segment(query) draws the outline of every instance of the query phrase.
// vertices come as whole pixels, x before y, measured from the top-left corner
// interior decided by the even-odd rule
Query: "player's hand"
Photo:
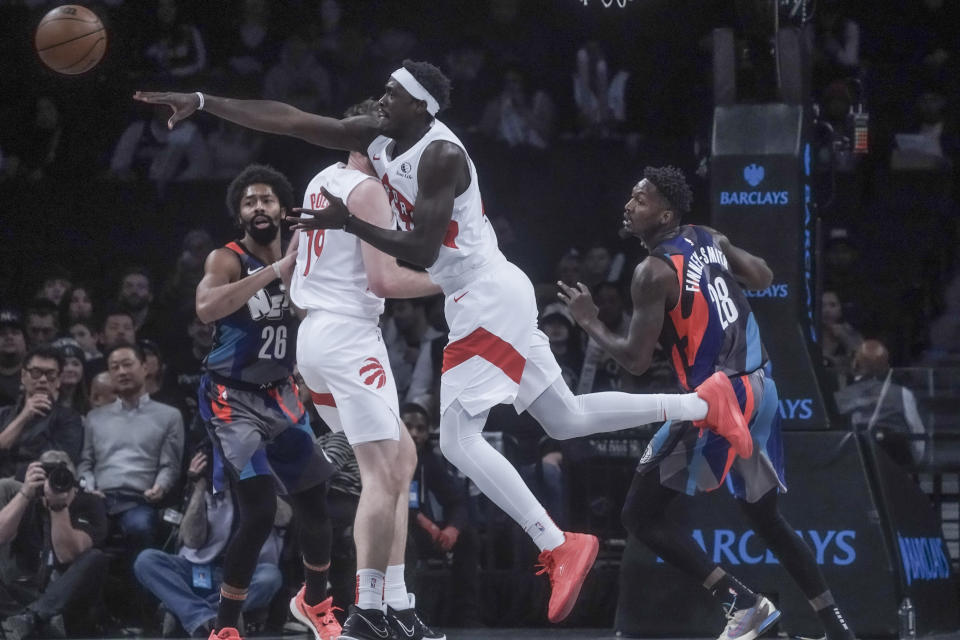
[[[588,287],[579,281],[576,288],[570,287],[558,280],[557,284],[560,289],[558,293],[558,298],[566,304],[577,323],[582,326],[597,318],[598,314],[598,308],[594,303]]]
[[[435,540],[435,542],[442,551],[450,551],[455,545],[459,536],[459,530],[453,526],[448,526],[440,530]]]
[[[39,496],[43,491],[47,477],[42,465],[38,460],[29,464],[26,470],[23,485],[21,489],[31,500]]]
[[[195,481],[202,475],[207,466],[207,455],[201,451],[196,453],[191,460],[187,472],[188,479]]]
[[[333,195],[321,186],[322,193],[328,204],[323,209],[315,210],[296,207],[292,211],[296,214],[310,214],[313,218],[292,217],[288,216],[286,220],[293,225],[292,229],[296,231],[304,231],[322,229],[343,229],[350,213],[342,199]]]
[[[160,501],[163,497],[165,492],[163,488],[155,484],[153,487],[144,491],[143,494],[147,501],[151,503],[155,503]]]
[[[47,394],[41,392],[33,395],[27,398],[24,403],[24,407],[22,410],[22,414],[25,418],[42,417],[48,414],[52,408],[52,401]]]
[[[196,93],[150,92],[136,91],[133,96],[134,99],[145,103],[169,106],[173,112],[167,123],[169,130],[173,128],[177,123],[189,117],[196,111],[200,104],[199,97]]]

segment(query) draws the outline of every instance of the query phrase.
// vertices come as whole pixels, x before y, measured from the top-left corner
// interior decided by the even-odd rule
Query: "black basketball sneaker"
[[[413,594],[408,594],[410,607],[404,610],[396,610],[388,606],[386,617],[395,635],[398,640],[446,640],[445,634],[433,630],[419,618],[415,608],[415,598]]]
[[[339,640],[398,640],[383,611],[379,609],[361,609],[351,604],[348,610],[348,616],[343,625]]]

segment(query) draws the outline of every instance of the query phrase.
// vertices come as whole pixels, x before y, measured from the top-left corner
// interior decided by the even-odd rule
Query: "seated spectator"
[[[272,49],[277,37],[270,28],[270,4],[265,0],[243,0],[240,21],[235,28],[235,35],[230,40],[230,48],[226,62],[231,75],[231,83],[236,78],[244,86],[250,85],[252,80],[261,78],[265,71],[265,64],[274,54]]]
[[[83,433],[80,415],[73,410],[57,403],[64,360],[60,351],[52,346],[41,346],[29,351],[25,358],[20,377],[23,391],[16,403],[0,410],[0,477],[14,477],[22,479],[28,465],[39,458],[44,451],[55,450],[65,451],[75,465],[80,461]]]
[[[409,402],[401,408],[401,417],[417,447],[418,461],[410,489],[407,554],[405,560],[408,584],[418,584],[417,570],[425,565],[428,558],[442,558],[451,553],[450,601],[446,604],[447,616],[441,623],[453,626],[480,627],[478,582],[479,564],[479,540],[469,521],[467,503],[468,498],[465,481],[456,477],[439,451],[434,450],[429,440],[430,422],[426,409]]]
[[[609,246],[602,242],[594,242],[589,246],[584,255],[581,265],[581,281],[591,288],[603,282],[618,282],[622,276],[625,258],[622,253],[613,254]]]
[[[429,345],[434,339],[442,335],[440,331],[433,327],[427,319],[426,310],[428,299],[396,299],[387,301],[388,313],[384,315],[383,334],[400,399],[404,399],[413,385],[414,374],[421,359],[425,362],[419,366],[421,374],[425,375],[432,370]],[[422,390],[416,393],[422,393],[431,386],[427,381],[422,381],[415,387]]]
[[[70,408],[83,417],[89,410],[89,392],[84,374],[85,354],[76,341],[71,338],[61,338],[52,343],[53,347],[59,350],[63,357],[64,362],[60,380],[59,394],[57,400],[58,404]]]
[[[92,297],[93,290],[88,284],[73,284],[69,291],[64,295],[60,302],[61,320],[61,326],[68,327],[74,322],[84,320],[88,320],[92,318],[94,314],[93,295]]]
[[[168,316],[184,317],[194,312],[196,288],[204,273],[203,265],[207,255],[214,249],[213,239],[205,229],[195,228],[187,232],[182,241],[180,254],[172,272],[163,284],[160,296],[160,304]],[[241,171],[237,170],[231,176],[236,175]]]
[[[36,98],[29,122],[25,122],[13,135],[13,141],[5,172],[34,185],[48,178],[60,178],[69,176],[76,163],[70,156],[71,144],[68,138],[70,133],[65,124],[63,114],[53,97],[48,95],[41,95]]]
[[[158,0],[156,12],[160,30],[157,38],[146,48],[145,57],[152,65],[157,78],[184,78],[195,77],[207,67],[207,53],[203,38],[196,26],[187,22],[180,16],[176,0]]]
[[[66,269],[58,265],[51,265],[46,271],[40,286],[38,289],[35,297],[48,300],[59,306],[65,295],[72,288],[72,274]]]
[[[825,366],[833,373],[838,388],[844,387],[850,374],[853,355],[863,340],[862,335],[844,319],[843,308],[837,292],[826,290],[822,295],[821,324],[821,352]]]
[[[187,474],[192,487],[179,527],[178,538],[181,546],[175,555],[156,549],[146,549],[140,552],[133,565],[134,574],[141,585],[153,594],[191,637],[208,638],[214,629],[223,571],[223,556],[232,533],[235,510],[233,494],[228,490],[214,492],[211,475],[213,471],[206,452],[198,451],[191,460]],[[281,586],[282,578],[278,565],[283,545],[283,531],[291,519],[291,508],[278,499],[273,531],[259,552],[259,557],[243,607],[244,612],[267,607]],[[164,621],[163,636],[178,635]]]
[[[108,352],[116,346],[134,344],[137,338],[133,315],[125,309],[115,304],[107,307],[102,314],[99,330],[99,346],[102,353]],[[102,355],[88,360],[85,374],[90,378],[107,370],[106,356]]]
[[[105,497],[111,525],[120,531],[129,550],[137,550],[151,546],[154,541],[159,519],[156,505],[178,481],[183,453],[184,429],[180,413],[172,407],[151,400],[144,387],[146,375],[145,357],[141,349],[134,345],[119,345],[107,353],[108,370],[119,400],[89,412],[85,426],[83,451],[78,471],[87,488]]]
[[[122,273],[118,287],[116,300],[120,307],[129,312],[134,321],[134,327],[137,339],[149,339],[162,343],[166,333],[165,318],[161,318],[154,302],[154,292],[153,281],[148,270],[142,266],[136,265],[126,268]]]
[[[91,409],[95,409],[113,403],[117,400],[117,395],[114,389],[112,380],[109,372],[105,371],[94,376],[90,384],[89,403]]]
[[[2,308],[0,312],[0,408],[14,403],[19,395],[21,382],[21,372],[23,361],[27,351],[23,320],[19,311],[13,308]]]
[[[891,381],[891,372],[888,349],[878,340],[865,340],[857,349],[853,362],[854,382],[835,394],[838,411],[843,415],[849,416],[854,429],[863,430],[876,429],[880,445],[896,462],[908,466],[922,462],[925,450],[925,442],[921,439],[910,438],[909,435],[923,435],[925,430],[917,408],[916,398],[911,390]]]
[[[320,63],[311,47],[310,43],[300,36],[294,35],[287,38],[282,47],[279,61],[268,70],[264,79],[263,98],[285,102],[309,113],[324,113],[329,111],[332,103],[330,75]]]
[[[154,108],[139,119],[129,124],[120,137],[114,149],[110,164],[111,177],[123,180],[149,180],[162,187],[171,182],[205,179],[210,173],[210,156],[204,137],[197,124],[190,120],[182,121],[171,131],[167,126],[168,112]]]
[[[25,315],[26,320],[25,327],[25,333],[28,347],[32,348],[43,344],[48,344],[58,336],[60,330],[58,309],[56,304],[45,298],[35,298],[27,307]]]
[[[556,358],[561,370],[565,383],[573,390],[579,387],[579,376],[584,363],[583,342],[583,333],[573,320],[565,306],[560,303],[553,303],[544,308],[539,321],[540,328],[549,340],[551,350]]]
[[[510,68],[505,73],[501,93],[488,102],[479,125],[480,131],[489,136],[507,143],[509,147],[528,146],[540,149],[547,148],[552,137],[554,124],[554,105],[548,94],[541,90],[527,90],[526,80],[521,71],[515,68]]]
[[[891,158],[892,169],[909,170],[950,170],[960,154],[960,136],[955,127],[946,120],[947,102],[946,97],[934,92],[926,92],[917,99],[915,107],[917,123],[909,132],[900,133],[895,136],[896,148]]]
[[[46,637],[91,637],[100,607],[101,588],[108,561],[100,548],[108,532],[103,499],[77,488],[74,465],[66,451],[48,450],[28,465],[23,482],[8,478],[0,480],[0,555],[7,561],[0,569],[3,574],[0,584],[0,616],[4,616],[1,635],[7,640],[24,640],[40,632]]]
[[[186,331],[190,341],[187,346],[175,349],[169,359],[169,366],[171,383],[186,403],[188,414],[191,418],[196,415],[198,406],[197,393],[204,370],[204,359],[210,351],[213,339],[215,325],[211,323],[203,323],[194,313]]]
[[[637,387],[636,377],[621,367],[597,342],[589,338],[583,358],[583,364],[578,375],[578,385],[574,390],[577,395],[605,391],[635,391]],[[593,297],[598,309],[598,319],[613,333],[620,336],[627,336],[630,326],[630,317],[623,294],[617,284],[605,282],[593,288]]]
[[[70,322],[67,327],[69,335],[76,341],[83,351],[85,360],[90,361],[102,359],[103,355],[100,351],[98,345],[98,328],[93,319],[80,319]]]
[[[225,120],[218,120],[215,129],[207,134],[207,144],[211,159],[211,179],[229,181],[247,166],[256,162],[261,156],[264,143],[264,136],[253,130],[235,125]]]
[[[146,369],[145,390],[152,400],[174,407],[180,412],[185,425],[189,424],[192,415],[185,398],[177,387],[169,384],[166,363],[161,349],[155,342],[148,340],[140,340],[138,344],[144,352]],[[192,395],[196,396],[195,389]]]

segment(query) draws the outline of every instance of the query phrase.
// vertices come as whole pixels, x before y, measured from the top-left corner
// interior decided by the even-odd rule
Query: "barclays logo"
[[[743,532],[727,529],[717,529],[713,530],[693,529],[691,533],[692,538],[714,563],[724,563],[732,565],[774,565],[779,563],[762,539],[752,529]],[[855,544],[857,532],[851,529],[838,530],[797,530],[797,532],[812,548],[818,565],[848,566],[855,562],[857,555]],[[658,557],[655,562],[662,563],[662,559]]]
[[[779,401],[779,412],[782,419],[805,420],[810,420],[813,416],[813,398],[781,398]]]
[[[751,187],[757,187],[763,180],[765,176],[765,168],[754,163],[744,167],[743,174],[744,178]]]
[[[773,284],[765,289],[755,290],[743,290],[745,297],[750,298],[787,298],[789,295],[788,283],[783,283],[781,284]]]

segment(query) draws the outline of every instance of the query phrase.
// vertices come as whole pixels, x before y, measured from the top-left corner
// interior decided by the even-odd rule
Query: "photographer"
[[[68,630],[89,632],[100,597],[100,585],[107,566],[107,558],[99,549],[107,535],[107,521],[103,499],[78,489],[74,464],[65,452],[50,449],[28,465],[23,483],[10,479],[0,480],[0,575],[0,615],[5,616],[2,627],[6,640],[20,640],[38,631],[63,637],[64,616]]]
[[[0,477],[15,477],[22,480],[28,464],[39,457],[45,450],[64,450],[74,464],[80,460],[83,432],[80,415],[71,409],[57,403],[64,360],[60,350],[50,346],[39,346],[29,351],[24,359],[19,380],[24,390],[16,404],[0,409]]]
[[[146,549],[138,555],[134,564],[134,572],[139,582],[163,603],[190,636],[208,638],[215,622],[222,577],[223,553],[233,533],[235,506],[229,490],[213,492],[207,452],[199,451],[192,457],[187,474],[193,487],[178,531],[182,546],[177,554],[171,554],[155,549]],[[261,550],[243,609],[249,611],[267,607],[280,587],[282,578],[278,564],[283,542],[279,528],[287,526],[291,515],[290,507],[278,500],[273,531]],[[165,637],[173,630],[163,628]]]

